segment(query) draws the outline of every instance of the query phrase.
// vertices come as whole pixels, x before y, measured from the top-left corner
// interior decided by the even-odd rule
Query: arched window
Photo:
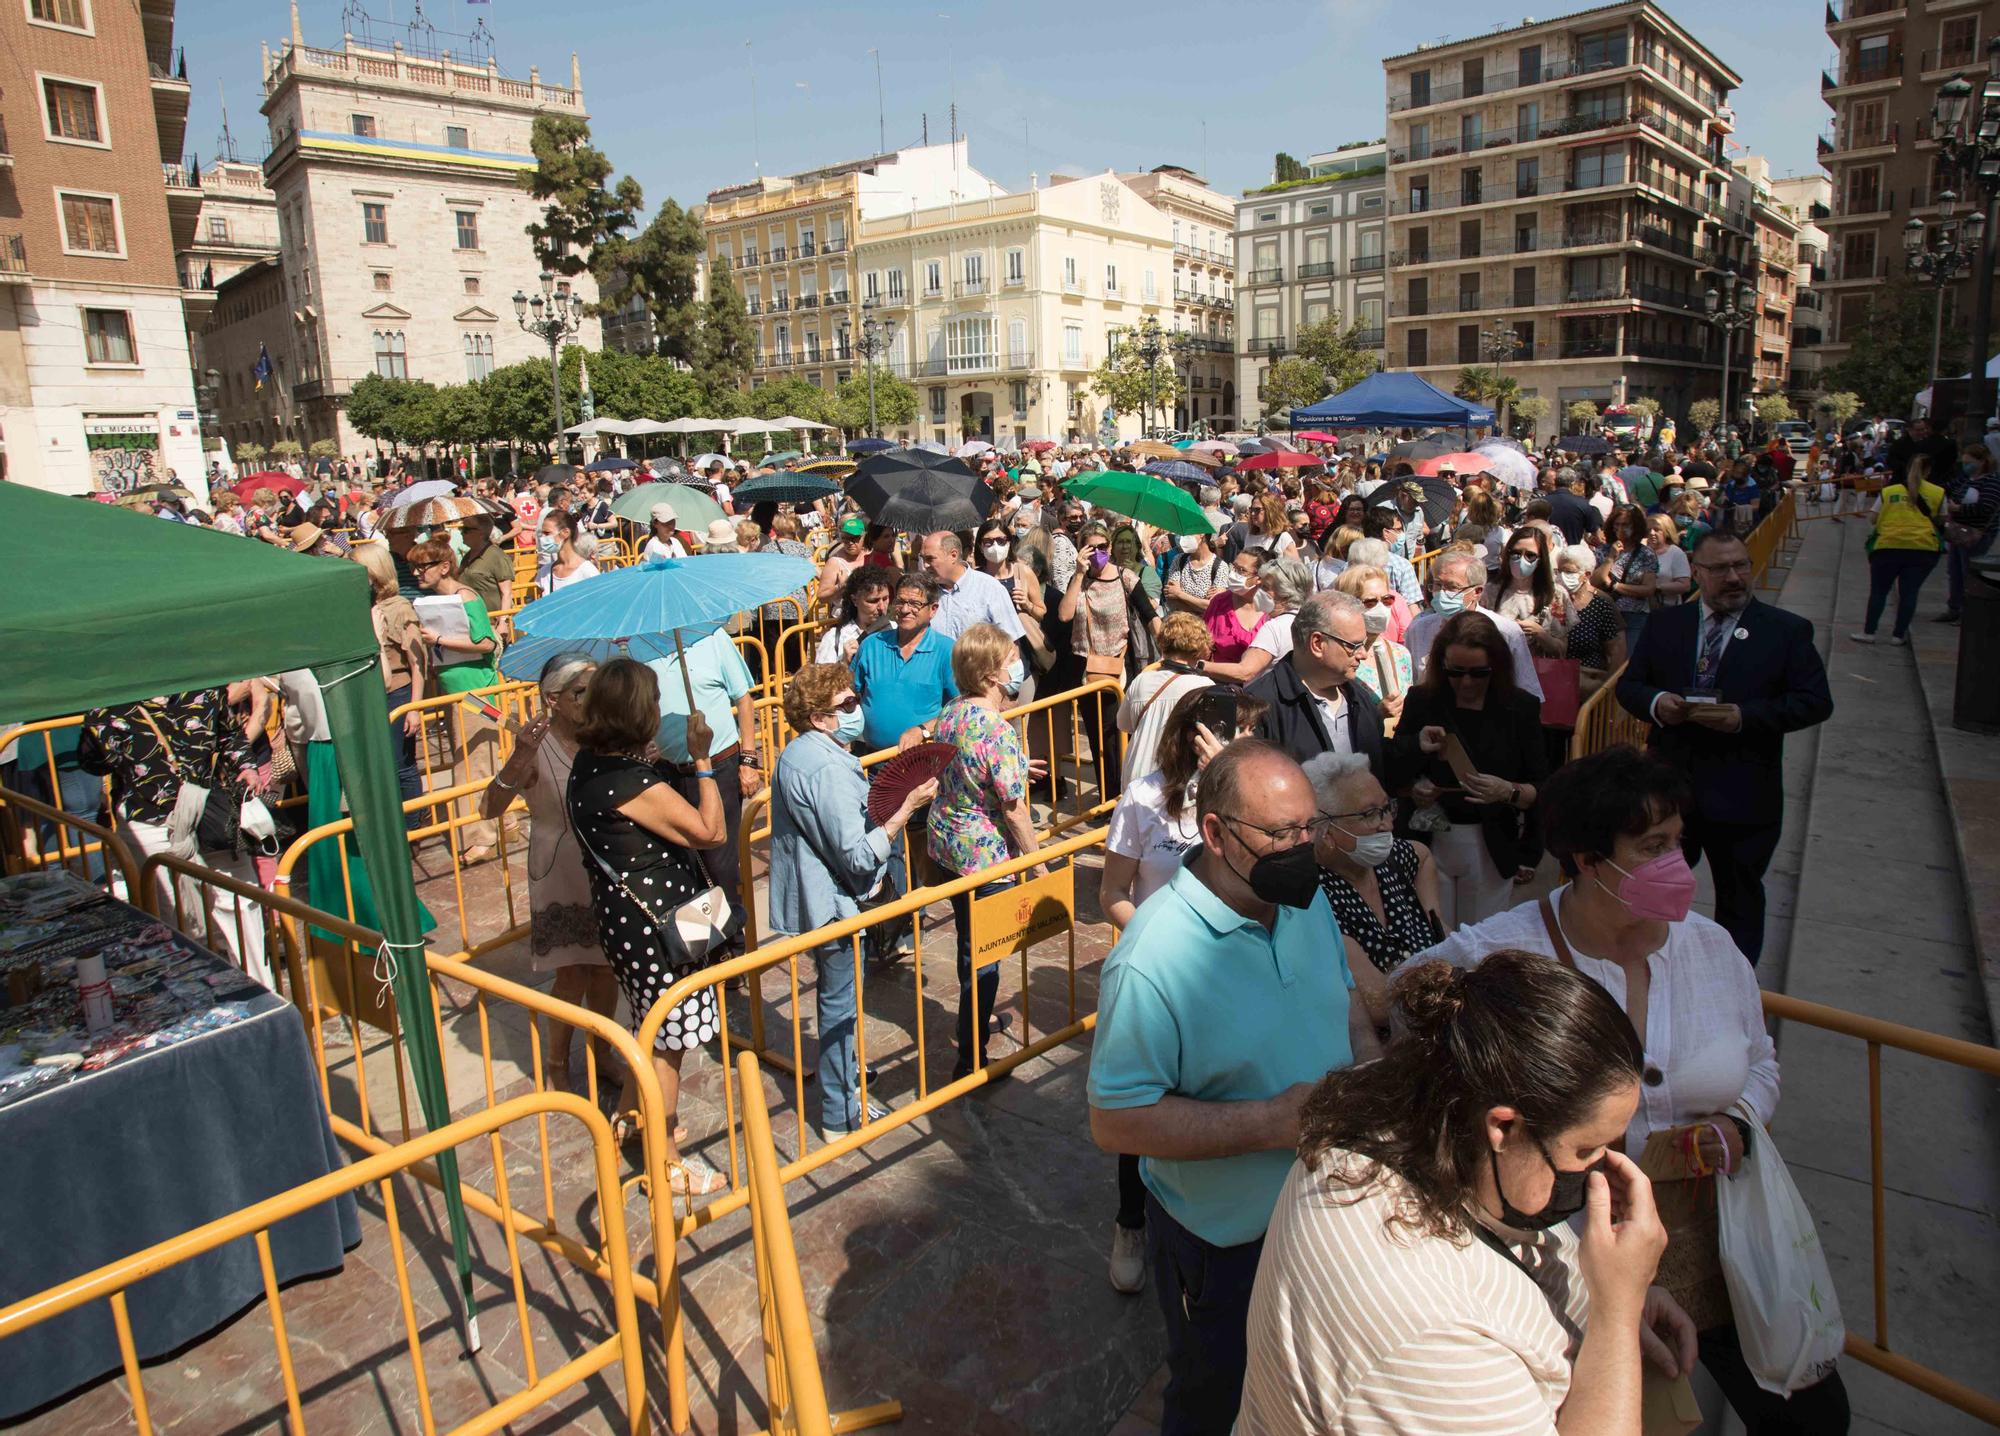
[[[376,372],[384,378],[403,379],[408,377],[404,334],[399,331],[375,331],[373,335]]]

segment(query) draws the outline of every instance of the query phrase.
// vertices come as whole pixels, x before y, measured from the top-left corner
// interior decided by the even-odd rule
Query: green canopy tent
[[[0,483],[0,571],[7,575],[8,602],[0,606],[0,689],[11,717],[29,722],[306,667],[318,680],[360,849],[371,872],[402,1030],[425,1119],[433,1130],[451,1121],[383,688],[379,679],[368,575],[357,563],[302,555],[193,525],[176,524],[124,509]],[[467,1228],[454,1151],[438,1161],[461,1286],[467,1343],[476,1350]]]

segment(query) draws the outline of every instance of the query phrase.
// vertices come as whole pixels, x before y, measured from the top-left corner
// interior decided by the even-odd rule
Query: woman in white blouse
[[[1664,513],[1653,515],[1648,519],[1646,541],[1660,563],[1655,592],[1656,600],[1662,607],[1684,602],[1692,587],[1691,564],[1688,554],[1680,547],[1679,532],[1672,517]]]
[[[1646,1060],[1638,1104],[1623,1145],[1651,1179],[1674,1243],[1659,1278],[1700,1331],[1701,1358],[1751,1434],[1841,1432],[1847,1430],[1848,1400],[1837,1371],[1785,1400],[1758,1387],[1744,1362],[1718,1257],[1714,1175],[1736,1172],[1753,1130],[1745,1117],[1768,1126],[1778,1102],[1779,1070],[1753,969],[1722,927],[1689,909],[1697,885],[1680,847],[1689,791],[1680,771],[1636,749],[1622,746],[1570,763],[1551,776],[1541,790],[1546,842],[1570,881],[1550,895],[1466,928],[1405,964],[1405,969],[1436,958],[1471,968],[1498,949],[1522,949],[1561,959],[1603,987],[1626,1013],[1644,1041]]]
[[[1642,1359],[1678,1379],[1693,1368],[1695,1335],[1685,1316],[1651,1281],[1667,1240],[1645,1177],[1616,1147],[1640,1099],[1644,1055],[1630,1024],[1602,988],[1544,957],[1504,950],[1470,971],[1432,961],[1404,973],[1393,992],[1405,1029],[1377,1061],[1330,1072],[1302,1103],[1299,1150],[1266,1232],[1247,1322],[1247,1368],[1234,1436],[1378,1436],[1459,1431],[1489,1436],[1640,1436]]]

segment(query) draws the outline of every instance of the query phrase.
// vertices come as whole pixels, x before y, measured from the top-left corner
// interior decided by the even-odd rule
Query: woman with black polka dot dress
[[[648,758],[660,721],[657,677],[649,666],[622,657],[600,666],[586,694],[568,795],[569,818],[584,850],[602,946],[628,1002],[635,1029],[671,984],[706,965],[704,960],[676,964],[663,919],[708,887],[694,851],[722,843],[726,830],[720,794],[711,770],[697,767],[699,808],[689,804]],[[686,1052],[716,1037],[720,1022],[713,990],[706,987],[671,1010],[661,1028],[653,1057],[664,1104],[668,1161],[681,1163],[675,1131],[682,1060]],[[702,1165],[675,1168],[675,1190],[703,1196],[727,1185],[722,1175]],[[687,746],[697,765],[706,763],[713,735],[698,710],[688,718]]]

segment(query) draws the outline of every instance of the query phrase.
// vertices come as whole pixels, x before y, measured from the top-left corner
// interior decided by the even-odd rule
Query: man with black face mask
[[[1104,966],[1088,1090],[1093,1138],[1107,1151],[1139,1155],[1147,1196],[1147,1245],[1168,1337],[1171,1378],[1165,1394],[1163,1436],[1229,1432],[1239,1404],[1246,1358],[1245,1322],[1265,1230],[1297,1145],[1300,1102],[1326,1071],[1373,1059],[1380,1051],[1363,1003],[1349,1001],[1352,984],[1337,923],[1317,884],[1313,842],[1319,820],[1312,787],[1295,760],[1269,741],[1242,738],[1205,767],[1196,798],[1201,840],[1168,885],[1139,907]]]

